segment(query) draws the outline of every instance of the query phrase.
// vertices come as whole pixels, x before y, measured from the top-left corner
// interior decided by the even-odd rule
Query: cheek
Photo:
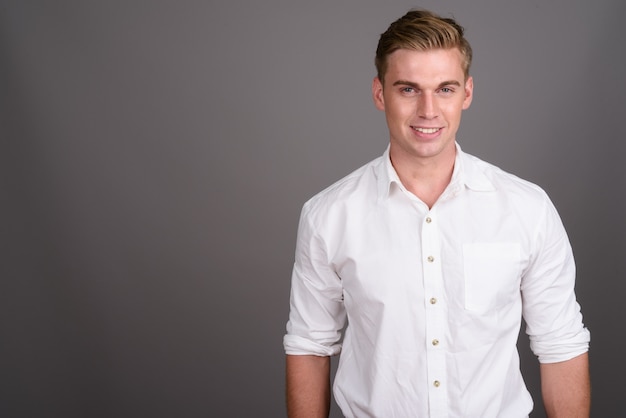
[[[396,113],[387,108],[385,115],[386,121],[389,128],[390,129],[395,129],[399,124],[400,126],[401,122],[402,118]]]
[[[460,120],[462,111],[464,108],[464,103],[462,102],[458,102],[460,103],[456,103],[452,104],[445,109],[445,111],[447,119],[452,120]]]
[[[387,112],[393,115],[392,117],[395,119],[404,119],[409,118],[416,112],[414,103],[410,102],[406,100],[404,101],[397,101],[394,103],[388,104],[387,108]]]

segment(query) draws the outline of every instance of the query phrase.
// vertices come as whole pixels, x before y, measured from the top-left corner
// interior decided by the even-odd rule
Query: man
[[[425,11],[412,11],[392,24],[380,39],[376,55],[377,76],[372,85],[374,104],[385,113],[391,142],[383,155],[326,189],[304,205],[300,221],[292,280],[291,309],[284,344],[287,355],[287,394],[289,417],[326,417],[329,410],[329,357],[342,351],[333,393],[346,417],[457,417],[488,418],[527,417],[534,406],[520,373],[516,343],[523,315],[533,351],[539,357],[544,405],[549,417],[588,417],[590,398],[587,350],[590,339],[574,295],[574,263],[570,244],[557,212],[542,189],[463,152],[455,139],[463,111],[471,105],[474,83],[469,73],[472,51],[457,22]]]

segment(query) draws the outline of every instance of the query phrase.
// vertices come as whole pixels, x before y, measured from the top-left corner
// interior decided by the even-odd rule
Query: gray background
[[[379,33],[411,7],[422,6],[458,18],[475,50],[475,97],[457,138],[465,150],[543,186],[552,197],[570,234],[578,265],[577,291],[592,338],[593,417],[619,416],[626,391],[624,354],[625,236],[624,112],[625,108],[624,2],[617,0],[576,1],[566,0],[501,2],[496,0],[402,1],[231,2],[173,1],[25,1],[0,2],[0,237],[0,417],[284,417],[284,360],[282,347],[297,221],[302,203],[313,194],[383,152],[388,138],[383,116],[374,108],[370,96],[374,52]],[[539,406],[537,364],[524,337],[519,342],[528,383]],[[544,416],[540,405],[532,417]]]

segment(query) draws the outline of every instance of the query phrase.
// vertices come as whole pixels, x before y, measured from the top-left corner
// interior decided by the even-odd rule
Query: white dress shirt
[[[346,417],[443,417],[488,418],[527,417],[534,405],[520,373],[516,343],[523,315],[533,351],[543,363],[568,360],[587,351],[590,337],[574,295],[575,268],[571,248],[561,220],[544,190],[461,151],[459,144],[451,182],[431,209],[403,187],[390,161],[388,152],[319,193],[304,205],[299,225],[288,322],[284,343],[286,354],[330,356],[342,352],[334,386],[335,399]]]

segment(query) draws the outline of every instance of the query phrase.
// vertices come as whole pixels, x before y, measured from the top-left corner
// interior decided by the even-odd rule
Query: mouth
[[[442,129],[443,128],[427,128],[421,127],[411,126],[412,129],[418,132],[425,134],[432,134],[436,133]]]

